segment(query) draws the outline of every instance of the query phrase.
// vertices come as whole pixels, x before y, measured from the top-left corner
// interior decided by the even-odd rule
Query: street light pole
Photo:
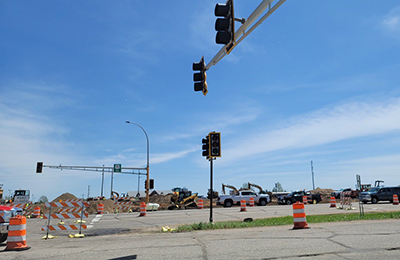
[[[128,121],[126,121],[126,123],[131,124],[133,124],[141,128],[145,135],[147,140],[147,163],[146,170],[147,174],[146,185],[146,203],[149,203],[149,169],[149,140],[148,136],[146,132],[142,126],[136,123]]]

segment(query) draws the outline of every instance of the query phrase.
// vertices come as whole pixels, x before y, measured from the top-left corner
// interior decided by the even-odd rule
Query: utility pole
[[[314,175],[313,166],[313,162],[311,159],[311,168],[312,178],[313,190],[315,190]]]

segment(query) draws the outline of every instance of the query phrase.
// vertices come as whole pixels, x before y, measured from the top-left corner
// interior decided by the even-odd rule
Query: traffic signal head
[[[43,166],[43,162],[37,162],[36,173],[42,173]]]
[[[221,142],[220,133],[216,132],[213,132],[209,134],[210,150],[210,157],[213,158],[217,157],[221,157]]]
[[[216,38],[216,43],[219,44],[223,44],[228,45],[228,44],[233,42],[234,40],[234,35],[235,31],[234,26],[234,15],[233,0],[229,0],[224,4],[216,4],[215,9],[215,16],[220,17],[224,17],[222,18],[217,18],[217,19],[215,23],[215,30],[217,31]]]
[[[193,77],[194,83],[194,91],[202,91],[204,96],[208,93],[206,79],[207,78],[206,73],[206,65],[204,61],[204,57],[202,57],[199,63],[193,63],[193,71],[199,71],[199,72],[194,73]]]
[[[154,179],[149,179],[150,185],[149,189],[154,189]]]
[[[209,142],[209,136],[206,136],[206,137],[202,139],[202,156],[206,157],[208,159],[209,157],[209,153],[210,155],[209,150],[210,149]]]

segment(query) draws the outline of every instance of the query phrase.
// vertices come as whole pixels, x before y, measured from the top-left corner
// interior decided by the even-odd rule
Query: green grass
[[[175,229],[174,232],[188,232],[198,230],[228,229],[237,228],[261,227],[266,226],[293,225],[293,216],[286,216],[284,217],[280,217],[260,219],[256,219],[250,222],[236,221],[229,221],[209,223],[210,222],[203,222],[180,226]],[[323,215],[313,215],[307,216],[307,223],[310,224],[314,223],[333,222],[347,221],[364,220],[370,220],[393,219],[400,219],[400,211],[396,211],[394,212],[372,213],[364,214],[366,215],[362,216],[358,213],[341,214]]]

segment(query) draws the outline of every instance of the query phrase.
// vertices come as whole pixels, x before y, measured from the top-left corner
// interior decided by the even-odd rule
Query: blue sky
[[[168,190],[179,185],[204,195],[209,187],[209,163],[201,155],[201,139],[211,131],[220,131],[222,136],[222,156],[214,162],[214,188],[221,192],[221,183],[239,186],[246,182],[256,183],[269,190],[279,181],[285,190],[312,189],[310,161],[314,161],[315,187],[336,189],[356,184],[356,174],[360,174],[363,183],[372,183],[377,179],[384,179],[386,185],[400,185],[400,2],[393,0],[377,1],[304,1],[288,0],[228,55],[207,72],[208,92],[206,98],[199,92],[194,92],[192,64],[204,56],[208,63],[221,47],[215,43],[214,16],[215,1],[203,0],[191,1],[21,1],[1,0],[0,7],[0,179],[8,196],[8,189],[30,189],[37,200],[43,194],[51,200],[67,191],[77,196],[87,195],[88,185],[92,196],[100,195],[101,174],[96,172],[59,170],[45,168],[42,174],[35,174],[36,162],[43,161],[45,165],[60,165],[111,166],[118,162],[124,167],[146,167],[146,137],[138,126],[125,124],[126,119],[139,124],[148,132],[150,140],[150,176],[155,179],[156,190]],[[120,193],[138,189],[138,176],[114,174],[114,190]],[[246,19],[261,1],[235,0],[235,17]],[[110,174],[105,175],[104,194],[110,194]]]

